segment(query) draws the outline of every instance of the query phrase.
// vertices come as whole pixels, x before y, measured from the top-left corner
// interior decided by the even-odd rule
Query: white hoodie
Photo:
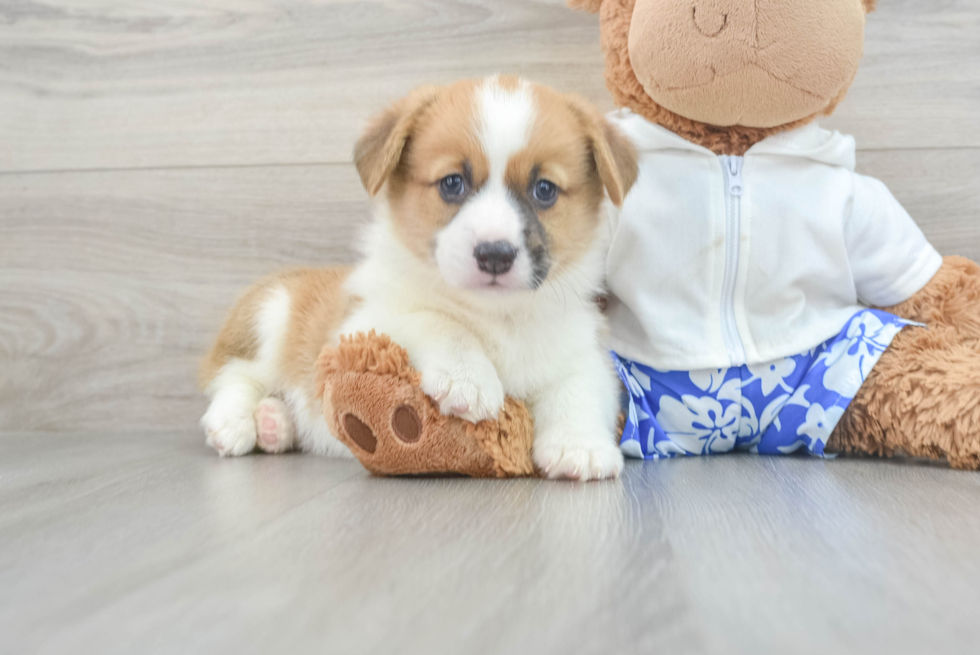
[[[757,364],[806,352],[839,333],[853,314],[867,306],[890,306],[908,299],[928,283],[943,261],[910,217],[880,181],[855,173],[855,139],[811,125],[767,138],[750,148],[744,157],[721,157],[625,109],[608,115],[640,151],[640,173],[621,210],[611,212],[613,234],[607,261],[607,281],[610,292],[611,347],[621,356],[661,370],[695,370]]]

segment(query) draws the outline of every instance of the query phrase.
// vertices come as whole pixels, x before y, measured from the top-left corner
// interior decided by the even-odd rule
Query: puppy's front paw
[[[613,440],[597,439],[595,435],[588,437],[576,437],[572,431],[563,434],[555,433],[540,435],[535,441],[533,448],[533,462],[546,477],[553,479],[569,479],[583,481],[617,478],[623,469],[624,461],[622,453]]]
[[[474,423],[488,419],[496,419],[503,405],[505,396],[502,384],[492,364],[484,356],[474,357],[451,361],[436,361],[429,365],[421,367],[422,379],[421,386],[423,391],[439,404],[440,412],[445,415],[453,415]]]

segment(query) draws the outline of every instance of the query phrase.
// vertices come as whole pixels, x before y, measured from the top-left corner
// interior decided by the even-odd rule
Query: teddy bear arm
[[[885,352],[848,408],[828,443],[828,452],[846,452],[887,456],[898,453],[935,459],[947,459],[954,468],[980,469],[980,265],[961,257],[946,257],[940,270],[925,287],[908,300],[887,310],[903,318],[924,323],[926,328],[911,327],[902,331]]]
[[[322,399],[324,417],[331,431],[370,472],[379,475],[434,475],[457,474],[475,477],[515,477],[532,475],[531,448],[534,430],[532,418],[523,402],[507,397],[497,420],[486,420],[476,424],[441,414],[436,404],[420,389],[421,376],[412,368],[406,351],[386,336],[373,333],[342,337],[338,347],[325,347],[317,363],[317,394]]]
[[[939,325],[953,329],[965,338],[980,339],[980,265],[963,257],[949,256],[943,259],[943,265],[929,283],[909,299],[897,305],[884,309],[900,317],[930,325]]]

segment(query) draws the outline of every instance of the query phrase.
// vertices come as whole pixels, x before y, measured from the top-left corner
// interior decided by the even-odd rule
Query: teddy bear
[[[877,0],[791,0],[763,3],[747,0],[569,0],[570,7],[599,13],[606,83],[619,109],[608,117],[641,152],[640,176],[620,209],[610,208],[613,235],[607,267],[611,354],[624,385],[621,448],[627,456],[655,458],[728,452],[893,455],[946,459],[953,468],[980,470],[980,265],[961,257],[941,257],[882,183],[856,173],[854,139],[818,128],[816,120],[833,112],[853,81],[863,50],[865,17]],[[318,377],[328,425],[371,472],[388,475],[450,473],[486,477],[532,476],[533,425],[521,401],[509,399],[497,420],[474,425],[442,414],[422,392],[405,353],[385,336],[355,335],[321,354]]]

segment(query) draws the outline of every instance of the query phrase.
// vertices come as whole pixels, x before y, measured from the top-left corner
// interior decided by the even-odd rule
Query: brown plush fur
[[[843,417],[828,444],[828,451],[889,455],[896,453],[935,458],[946,458],[954,468],[980,469],[980,266],[959,257],[948,257],[933,280],[909,300],[889,310],[901,316],[927,324],[926,328],[907,327],[884,354]],[[692,120],[662,108],[646,94],[631,65],[629,51],[630,28],[636,0],[569,0],[570,7],[601,13],[601,40],[606,59],[606,84],[618,104],[718,154],[743,155],[751,146],[770,135],[800,127],[821,115],[830,115],[846,94],[847,84],[834,101],[816,115],[774,127],[716,126]],[[861,0],[867,13],[876,10],[876,0]]]
[[[342,337],[338,347],[324,349],[317,363],[316,394],[324,399],[324,415],[333,435],[345,443],[367,469],[378,475],[408,475],[459,474],[475,477],[514,477],[534,474],[531,458],[533,422],[523,402],[508,398],[497,420],[475,424],[440,414],[438,406],[420,390],[420,374],[411,367],[407,353],[384,335],[371,334]]]
[[[742,155],[754,144],[771,135],[797,128],[810,122],[819,116],[831,114],[844,98],[849,84],[822,110],[816,114],[796,121],[769,128],[759,128],[736,125],[730,126],[715,126],[683,117],[662,107],[649,97],[637,77],[631,64],[628,44],[632,17],[636,0],[604,0],[601,4],[601,42],[606,61],[605,77],[607,87],[617,105],[628,108],[642,116],[717,154]]]
[[[960,257],[947,257],[941,270],[925,288],[909,300],[888,310],[900,316],[927,324],[926,328],[909,327],[899,334],[874,368],[828,442],[828,452],[863,453],[885,456],[901,453],[917,457],[946,458],[954,468],[980,469],[980,265]]]
[[[928,326],[905,328],[887,350],[848,409],[828,443],[827,452],[861,453],[887,456],[897,453],[948,460],[954,468],[980,469],[980,266],[963,258],[949,257],[933,280],[914,297],[888,311]],[[343,341],[338,349],[325,349],[318,363],[318,394],[324,396],[324,411],[332,432],[345,442],[368,469],[379,474],[461,473],[485,478],[532,474],[533,470],[529,455],[534,428],[524,405],[509,398],[498,420],[475,425],[440,415],[436,406],[419,390],[419,374],[410,368],[406,353],[385,337],[371,334]],[[571,7],[602,12],[602,43],[606,58],[606,82],[617,103],[719,154],[741,155],[764,137],[805,125],[818,115],[770,128],[719,127],[691,120],[662,108],[646,95],[630,64],[627,42],[635,0],[568,0]],[[407,443],[397,435],[395,413],[407,406],[417,419],[419,439]],[[374,453],[363,449],[350,435],[343,421],[353,414],[375,439]],[[846,94],[847,85],[819,115],[829,115]],[[380,166],[391,166],[391,153],[381,155]],[[862,0],[867,12],[875,9],[875,0]],[[370,190],[377,180],[368,175],[365,184]],[[413,416],[407,409],[400,416]]]

